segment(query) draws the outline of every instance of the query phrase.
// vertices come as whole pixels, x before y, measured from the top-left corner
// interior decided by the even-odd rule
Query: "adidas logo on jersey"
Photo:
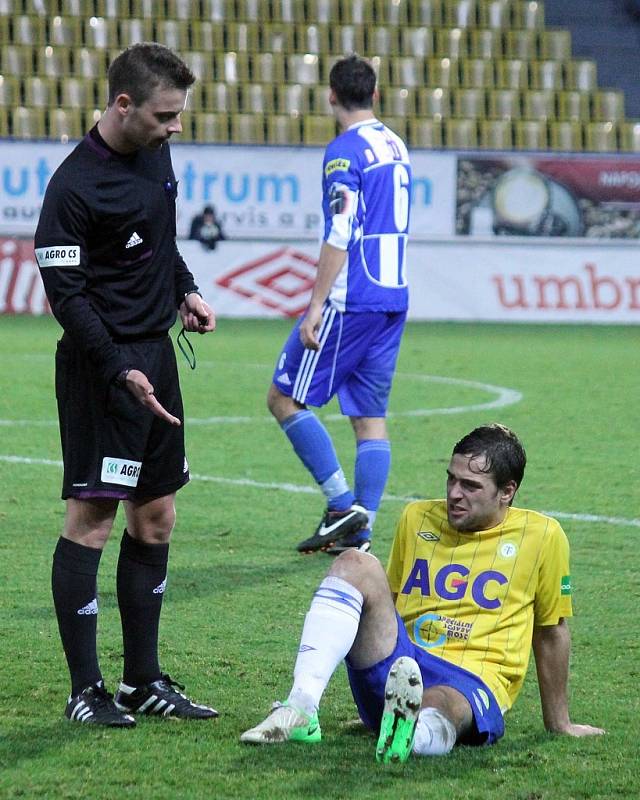
[[[98,612],[98,607],[97,598],[94,598],[92,601],[77,611],[77,615],[96,615]]]
[[[283,373],[277,377],[277,381],[282,384],[287,386],[291,386],[291,381],[288,375],[289,374],[285,372]]]
[[[153,593],[156,594],[162,594],[165,592],[167,580],[166,577],[158,586],[153,589]]]
[[[134,231],[125,246],[125,249],[129,249],[134,247],[142,243],[143,239]]]

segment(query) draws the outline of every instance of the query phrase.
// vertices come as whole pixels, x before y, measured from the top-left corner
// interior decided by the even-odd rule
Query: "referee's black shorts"
[[[107,386],[86,357],[65,334],[58,344],[56,355],[56,391],[64,467],[62,498],[88,499],[92,498],[139,499],[165,496],[173,493],[189,481],[189,475],[184,446],[184,428],[171,425],[156,416],[138,402],[128,390],[113,383]],[[158,339],[118,345],[127,362],[142,370],[153,386],[156,398],[167,411],[184,421],[183,408],[175,355],[169,335]]]

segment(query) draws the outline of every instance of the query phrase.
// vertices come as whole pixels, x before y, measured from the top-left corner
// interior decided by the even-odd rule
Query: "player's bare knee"
[[[387,589],[387,582],[384,570],[378,559],[371,554],[353,550],[346,550],[336,558],[328,574],[344,579],[366,596],[381,588]]]

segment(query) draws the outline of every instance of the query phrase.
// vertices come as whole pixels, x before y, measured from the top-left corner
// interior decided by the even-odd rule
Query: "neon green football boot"
[[[422,678],[418,664],[410,657],[400,657],[393,664],[389,672],[385,687],[385,702],[376,751],[376,760],[381,763],[404,763],[411,753],[417,719],[420,711],[423,691]]]
[[[271,744],[287,742],[317,743],[321,741],[321,731],[317,711],[312,716],[286,703],[275,702],[270,713],[265,720],[253,728],[244,732],[240,738],[240,742],[255,744]]]

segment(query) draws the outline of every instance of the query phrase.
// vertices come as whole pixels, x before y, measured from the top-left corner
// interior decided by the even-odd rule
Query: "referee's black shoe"
[[[65,711],[66,716],[70,721],[113,727],[134,727],[136,723],[133,717],[115,706],[112,693],[107,692],[101,682],[84,689],[81,693],[69,698]]]
[[[115,706],[122,711],[126,712],[177,719],[204,719],[218,717],[218,712],[214,709],[204,705],[194,703],[181,692],[172,687],[183,691],[185,687],[173,680],[166,674],[162,674],[158,680],[138,687],[133,687],[121,682],[115,697]]]
[[[327,550],[345,537],[366,527],[369,521],[366,509],[357,503],[344,511],[334,511],[327,509],[314,534],[297,545],[297,550],[302,553],[308,553],[320,550]]]

